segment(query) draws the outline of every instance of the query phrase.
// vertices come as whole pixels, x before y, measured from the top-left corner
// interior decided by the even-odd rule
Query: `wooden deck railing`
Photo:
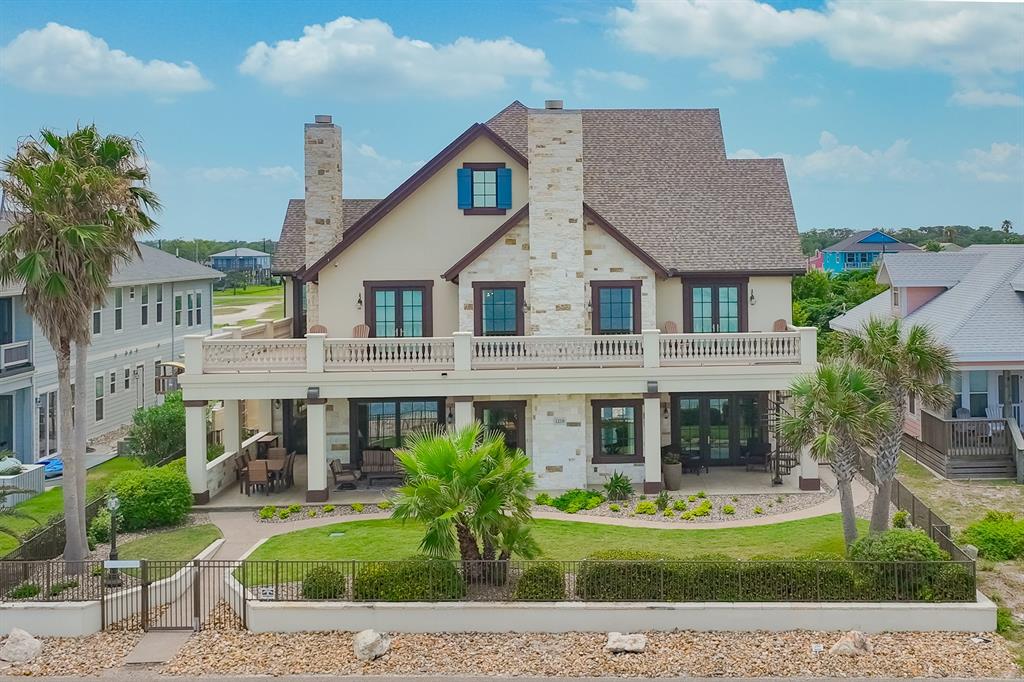
[[[186,336],[186,371],[192,373],[377,371],[382,370],[438,370],[445,371],[628,367],[648,367],[784,364],[811,367],[817,362],[814,328],[774,332],[715,334],[662,334],[654,329],[639,334],[615,335],[475,337],[462,331],[447,337],[421,338],[330,338],[314,333],[302,339],[274,338],[282,327],[276,323],[258,326],[261,336],[244,329],[227,327],[211,337]]]
[[[980,457],[1003,456],[1010,454],[1010,445],[1008,423],[1006,419],[973,418],[953,419],[943,418],[923,409],[921,421],[921,441],[940,453],[950,457]]]

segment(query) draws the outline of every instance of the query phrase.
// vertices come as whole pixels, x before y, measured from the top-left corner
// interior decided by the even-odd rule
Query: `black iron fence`
[[[51,559],[59,556],[63,553],[66,536],[66,527],[62,512],[38,530],[29,535],[25,536],[20,545],[1,559],[6,560],[37,561]],[[104,506],[106,497],[99,497],[87,503],[85,509],[87,526]]]

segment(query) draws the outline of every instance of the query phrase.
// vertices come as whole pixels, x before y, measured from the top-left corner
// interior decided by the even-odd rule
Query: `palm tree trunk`
[[[874,468],[876,489],[872,509],[870,528],[871,533],[883,532],[889,529],[892,483],[895,478],[902,441],[903,427],[901,419],[899,422],[882,435],[874,462]]]
[[[481,555],[477,540],[469,528],[461,524],[456,525],[461,558],[463,562],[464,576],[469,584],[480,584],[482,571]]]
[[[858,535],[858,531],[856,523],[856,514],[853,499],[851,480],[837,480],[837,484],[842,516],[842,520],[844,540],[848,550],[857,539]]]
[[[63,506],[65,522],[65,535],[64,560],[70,562],[82,562],[88,551],[83,520],[77,509],[83,505],[84,500],[80,497],[76,483],[78,479],[78,470],[82,465],[81,460],[74,455],[74,442],[72,420],[71,361],[71,345],[69,340],[62,339],[55,350],[58,379],[58,400],[60,412],[60,438],[61,454],[64,465]],[[83,569],[85,565],[72,563],[65,569],[75,574]]]
[[[78,468],[75,484],[80,501],[78,508],[83,536],[82,541],[87,543],[87,525],[85,508],[87,501],[86,485],[87,481],[87,467],[85,463],[86,449],[86,443],[87,405],[96,388],[87,381],[88,357],[88,344],[76,342],[74,346],[75,350],[75,382],[80,388],[76,391],[75,402],[76,415],[81,415],[74,424],[74,452],[80,464]]]

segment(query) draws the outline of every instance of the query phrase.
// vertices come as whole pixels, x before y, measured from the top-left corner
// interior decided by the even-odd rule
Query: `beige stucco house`
[[[776,447],[773,425],[783,390],[817,361],[815,331],[791,326],[791,278],[805,270],[784,166],[780,159],[727,159],[718,110],[569,110],[555,100],[536,110],[514,102],[485,123],[475,123],[383,200],[346,198],[342,186],[341,130],[325,115],[305,125],[305,198],[289,202],[273,269],[287,279],[286,319],[187,340],[186,370],[180,379],[188,411],[188,473],[200,503],[226,486],[228,462],[251,444],[244,435],[267,431],[280,434],[284,447],[307,456],[307,500],[325,501],[333,487],[328,462],[336,459],[359,471],[424,424],[482,421],[529,455],[541,491],[601,484],[614,472],[626,472],[646,492],[662,488],[661,452],[676,451],[694,467],[742,466],[768,450],[776,451],[780,475],[808,490],[818,487],[817,466],[810,457]],[[227,453],[207,464],[205,407],[216,402]]]

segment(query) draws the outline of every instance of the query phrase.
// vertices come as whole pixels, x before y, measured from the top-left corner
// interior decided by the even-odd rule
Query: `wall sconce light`
[[[749,305],[753,307],[756,303],[755,291],[752,288],[749,293]]]
[[[318,400],[320,396],[320,391],[319,387],[309,387],[307,390],[307,401],[311,401]]]
[[[363,308],[363,302],[362,297],[360,292],[357,296],[357,300],[356,304],[357,310],[362,310]]]
[[[668,403],[662,403],[662,412],[663,416],[667,418],[669,415],[669,407]]]
[[[587,299],[586,304],[586,310],[587,314],[591,314],[592,312],[592,301],[589,299]]]
[[[446,418],[449,425],[453,425],[454,423],[454,417],[453,410],[451,406],[449,406]]]
[[[525,313],[529,311],[529,309],[528,302],[524,299],[522,307],[522,312]]]

